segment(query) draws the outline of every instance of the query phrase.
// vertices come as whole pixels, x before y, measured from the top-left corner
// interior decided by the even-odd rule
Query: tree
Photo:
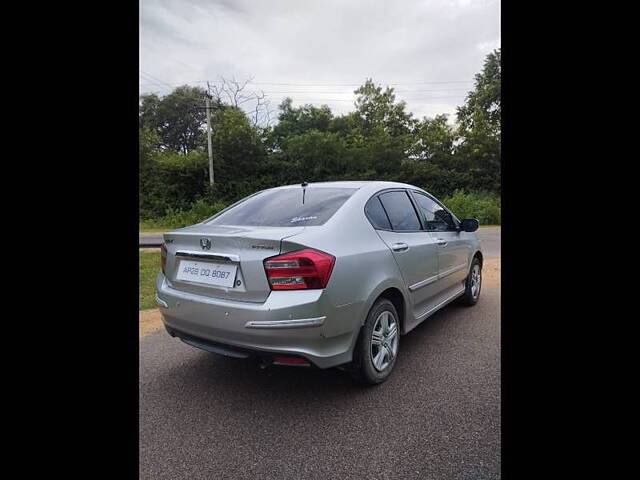
[[[239,81],[234,78],[229,79],[221,76],[217,82],[209,84],[214,102],[220,108],[226,105],[232,107],[240,109],[249,107],[249,110],[243,110],[255,127],[262,126],[269,126],[271,122],[271,116],[273,112],[270,105],[270,101],[266,97],[264,91],[247,90],[252,78],[243,81]]]
[[[496,137],[499,142],[501,129],[501,52],[499,48],[488,55],[485,60],[483,70],[475,76],[475,88],[468,94],[465,104],[457,109],[457,118],[463,134],[470,132],[477,128],[482,129],[486,134]]]
[[[388,180],[414,184],[442,197],[452,194],[455,190],[500,192],[500,79],[500,50],[488,55],[463,106],[457,110],[457,126],[450,125],[445,115],[417,120],[406,109],[406,103],[397,100],[394,89],[377,85],[370,79],[354,91],[356,95],[355,110],[336,117],[328,106],[303,105],[295,107],[290,97],[280,104],[277,124],[270,127],[268,105],[263,93],[249,91],[249,83],[223,79],[211,85],[214,169],[216,182],[214,191],[208,188],[204,99],[204,89],[182,86],[163,98],[153,94],[141,96],[140,108],[140,211],[142,217],[162,215],[171,209],[187,209],[197,200],[230,202],[262,189],[291,183],[337,180]]]
[[[216,188],[219,198],[235,198],[246,191],[245,184],[255,184],[254,177],[265,157],[266,152],[257,129],[252,125],[249,119],[242,110],[232,107],[228,107],[214,112],[214,126],[212,139],[214,156],[214,169],[216,177]]]
[[[406,105],[404,101],[396,102],[396,99],[393,88],[388,87],[383,91],[382,86],[376,86],[371,79],[367,79],[364,85],[353,91],[357,96],[355,104],[356,108],[356,115],[359,119],[362,130],[365,135],[373,134],[381,129],[386,133],[392,136],[406,135],[412,132],[416,122],[412,117],[412,114],[405,111]]]
[[[298,135],[311,130],[315,130],[321,132],[325,132],[329,130],[333,119],[333,115],[329,107],[325,105],[318,107],[310,105],[305,105],[298,107],[293,107],[291,98],[285,98],[279,107],[278,123],[273,128],[270,134],[270,140],[274,149],[280,148],[283,140],[292,136]]]
[[[456,139],[456,135],[454,129],[449,123],[446,115],[437,115],[434,119],[425,118],[417,125],[416,132],[416,138],[415,155],[423,160],[438,164],[442,166],[448,166],[452,160],[454,152],[454,146]]]
[[[456,154],[467,163],[467,175],[465,188],[475,190],[484,190],[496,192],[500,192],[501,132],[501,77],[500,50],[496,50],[488,55],[484,63],[483,70],[475,76],[475,83],[474,88],[468,95],[464,106],[458,108],[457,116],[459,124],[460,143],[456,150]]]
[[[282,150],[290,165],[299,175],[298,181],[326,181],[340,179],[346,171],[346,149],[343,141],[337,134],[313,129],[297,135],[292,135],[285,140]]]
[[[203,109],[205,91],[198,87],[182,86],[177,88],[171,93],[161,98],[154,94],[142,95],[139,111],[140,127],[148,127],[156,131],[162,141],[162,148],[184,154],[197,150],[205,148],[206,144],[206,115]]]
[[[139,165],[141,169],[152,162],[156,154],[160,152],[161,139],[155,130],[147,126],[139,128]]]

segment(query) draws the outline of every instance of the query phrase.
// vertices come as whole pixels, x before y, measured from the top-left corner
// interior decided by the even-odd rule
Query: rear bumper
[[[278,353],[301,356],[320,368],[334,367],[351,361],[353,349],[360,325],[362,303],[358,302],[335,307],[324,290],[273,291],[264,303],[251,303],[211,298],[184,292],[171,288],[161,273],[157,280],[157,297],[165,326],[170,333],[181,338],[195,339],[192,345],[197,346],[198,341],[204,341],[204,345],[214,345],[213,352],[217,345],[221,350],[242,351],[267,354]]]

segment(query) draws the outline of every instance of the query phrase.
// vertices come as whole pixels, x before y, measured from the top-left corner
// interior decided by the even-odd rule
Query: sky
[[[473,86],[474,75],[481,70],[485,56],[500,46],[500,2],[487,0],[261,0],[140,0],[140,93],[168,94],[175,86],[184,84],[206,87],[206,81],[218,82],[221,76],[242,81],[252,79],[246,89],[263,92],[277,115],[277,107],[285,97],[291,97],[294,105],[311,104],[318,106],[326,103],[337,116],[354,110],[355,88],[371,77],[376,84],[394,87],[398,99],[405,100],[409,111],[419,118],[445,114],[453,121],[457,105],[463,104],[466,94]]]

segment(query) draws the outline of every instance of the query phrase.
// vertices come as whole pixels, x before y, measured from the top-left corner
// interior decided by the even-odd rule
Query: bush
[[[443,203],[459,218],[474,218],[478,219],[481,225],[499,225],[501,222],[501,201],[500,196],[494,193],[480,192],[473,192],[467,193],[463,190],[458,189],[450,196],[443,199]]]
[[[197,199],[206,195],[208,184],[208,162],[207,153],[197,151],[184,155],[180,155],[173,152],[166,152],[156,155],[150,159],[140,168],[139,183],[139,219],[144,220],[162,217],[170,214],[170,209],[189,210]]]
[[[173,229],[180,228],[201,222],[227,207],[226,203],[218,202],[211,204],[201,199],[195,202],[189,210],[181,210],[168,207],[166,215],[161,217],[144,220],[141,221],[139,227],[141,230],[150,229]]]
[[[501,201],[499,195],[485,192],[473,192],[467,193],[463,190],[457,189],[452,195],[442,199],[443,203],[459,218],[477,218],[481,225],[499,225],[501,221]],[[227,203],[218,201],[211,202],[200,198],[187,210],[168,207],[166,215],[141,221],[139,226],[141,230],[150,229],[173,229],[180,228],[198,223],[212,216],[227,207]]]

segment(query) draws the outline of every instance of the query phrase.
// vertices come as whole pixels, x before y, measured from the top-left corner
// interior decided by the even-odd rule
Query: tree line
[[[211,119],[215,186],[209,188],[206,125],[206,114],[202,106],[206,91],[200,87],[182,86],[165,96],[149,94],[140,96],[139,117],[139,210],[141,220],[160,217],[195,208],[200,212],[208,205],[214,210],[256,191],[285,184],[342,180],[384,180],[405,182],[421,187],[439,197],[467,194],[486,199],[492,197],[499,205],[501,144],[500,49],[488,54],[463,105],[457,108],[454,125],[443,115],[420,119],[415,118],[404,102],[397,99],[393,88],[377,85],[370,79],[354,91],[356,98],[353,112],[335,116],[328,106],[305,105],[294,107],[291,97],[280,103],[275,125],[266,125],[257,120],[269,116],[264,97],[256,96],[256,112],[242,111],[242,89],[226,95],[214,95]]]

